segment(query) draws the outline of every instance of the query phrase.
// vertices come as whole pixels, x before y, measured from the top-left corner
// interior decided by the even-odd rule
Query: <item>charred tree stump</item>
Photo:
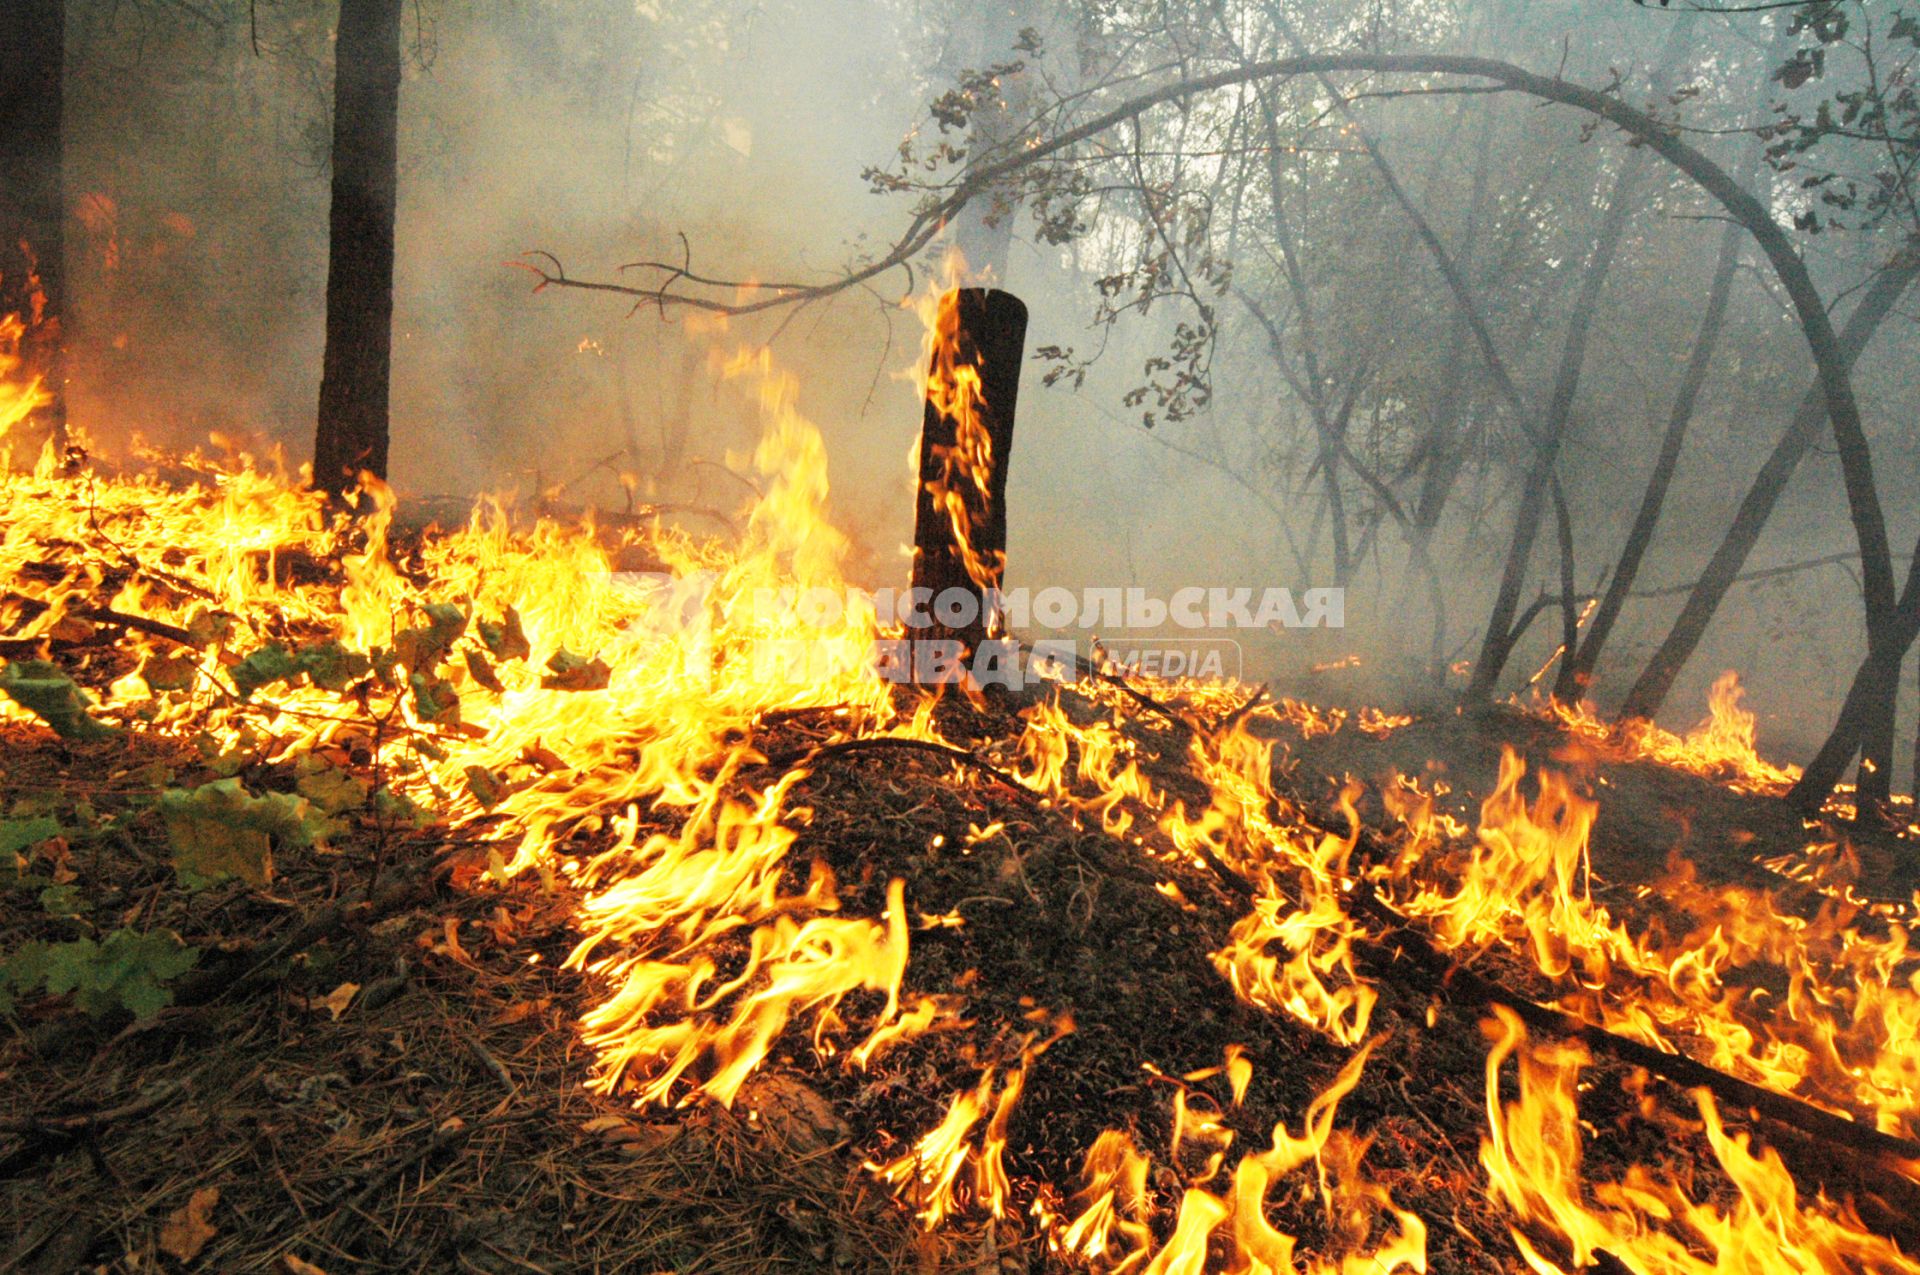
[[[955,643],[968,656],[988,637],[989,617],[1003,577],[1007,531],[1005,494],[1028,312],[1024,303],[1006,291],[963,287],[943,296],[928,373],[920,452],[911,600],[907,637],[915,642],[916,657],[931,642]],[[916,661],[915,681],[954,680],[933,675]]]

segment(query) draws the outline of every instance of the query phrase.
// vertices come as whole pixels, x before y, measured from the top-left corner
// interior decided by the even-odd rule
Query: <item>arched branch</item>
[[[733,302],[629,285],[576,279],[529,264],[542,284],[614,292],[661,304],[678,303],[727,314],[746,314],[832,295],[906,263],[936,239],[947,222],[969,199],[1028,168],[1158,107],[1218,89],[1301,75],[1346,72],[1467,77],[1579,110],[1608,122],[1685,173],[1753,237],[1788,295],[1815,364],[1838,452],[1861,556],[1866,612],[1871,637],[1891,616],[1896,602],[1890,548],[1872,471],[1871,455],[1847,369],[1822,298],[1797,250],[1760,200],[1667,124],[1609,93],[1529,71],[1495,58],[1440,54],[1312,53],[1261,61],[1176,80],[1137,95],[1076,126],[969,169],[944,197],[921,210],[887,254],[841,277],[807,288]]]

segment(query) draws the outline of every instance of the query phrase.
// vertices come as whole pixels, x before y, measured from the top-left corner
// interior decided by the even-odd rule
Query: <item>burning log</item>
[[[1566,1011],[1547,1006],[1505,988],[1438,949],[1428,937],[1406,923],[1408,919],[1377,896],[1368,882],[1355,879],[1344,895],[1351,910],[1382,927],[1378,937],[1354,939],[1353,950],[1374,976],[1385,980],[1401,974],[1457,1010],[1477,1014],[1504,1007],[1531,1028],[1562,1038],[1579,1040],[1596,1052],[1644,1069],[1681,1086],[1706,1089],[1731,1108],[1749,1111],[1792,1129],[1821,1147],[1847,1152],[1877,1167],[1920,1164],[1920,1143],[1696,1062],[1683,1054],[1667,1052],[1627,1038]],[[1249,901],[1258,893],[1252,883],[1200,846],[1201,857],[1229,895]],[[1262,888],[1280,891],[1270,879]]]
[[[1009,292],[983,288],[959,288],[941,297],[928,368],[919,464],[912,584],[921,623],[912,637],[957,642],[969,653],[989,636],[989,613],[1003,577],[1007,533],[1005,495],[1028,307]]]

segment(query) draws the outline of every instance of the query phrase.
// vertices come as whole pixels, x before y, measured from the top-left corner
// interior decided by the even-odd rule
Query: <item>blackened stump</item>
[[[1001,588],[1007,533],[1005,494],[1028,312],[1022,300],[1005,291],[964,287],[942,298],[942,314],[952,307],[957,313],[953,369],[976,368],[983,402],[975,414],[988,439],[985,491],[963,474],[954,475],[948,462],[958,442],[958,422],[929,395],[925,406],[920,452],[912,583],[932,623],[908,629],[909,639],[957,640],[969,654],[987,637],[988,594]],[[937,497],[947,489],[958,494],[966,513],[967,538],[985,581],[974,579],[948,509]],[[961,616],[939,603],[965,594],[975,599],[970,621],[955,623]],[[935,351],[928,381],[941,374],[941,354]]]

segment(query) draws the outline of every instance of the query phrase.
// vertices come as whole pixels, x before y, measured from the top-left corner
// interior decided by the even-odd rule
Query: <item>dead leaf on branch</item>
[[[548,660],[549,675],[541,679],[541,688],[551,690],[588,691],[606,689],[610,682],[611,668],[597,657],[589,658],[578,655],[563,648]]]

